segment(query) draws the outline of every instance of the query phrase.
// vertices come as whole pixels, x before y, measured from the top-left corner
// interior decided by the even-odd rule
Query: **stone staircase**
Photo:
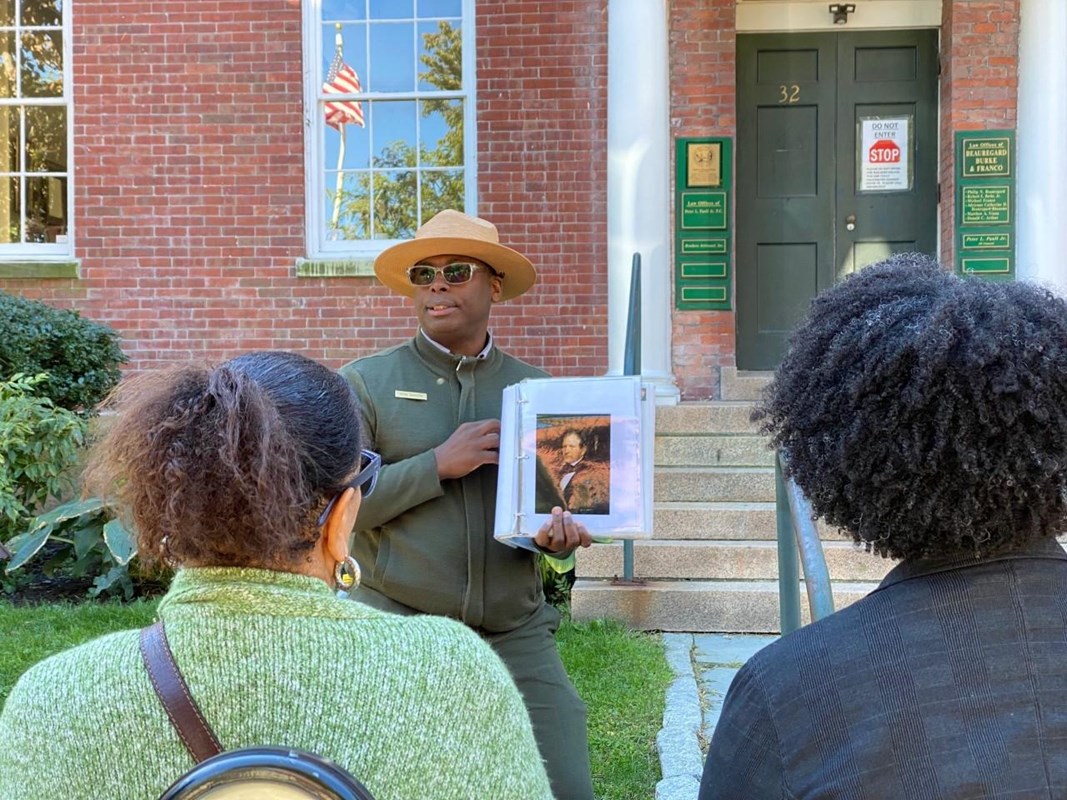
[[[578,553],[575,584],[572,590],[572,616],[577,620],[612,616],[637,629],[703,632],[778,632],[779,620],[773,455],[748,419],[756,397],[769,376],[740,374],[723,369],[723,400],[657,408],[656,433],[653,539],[634,543],[634,577],[641,583],[625,586],[613,580],[623,574],[622,543],[597,544]],[[834,532],[820,528],[837,609],[869,593],[893,564],[864,552]],[[802,586],[801,606],[807,620],[807,599]]]

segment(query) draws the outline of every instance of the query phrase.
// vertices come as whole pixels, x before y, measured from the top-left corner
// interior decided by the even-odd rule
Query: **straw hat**
[[[391,246],[378,255],[374,263],[375,272],[380,282],[402,295],[413,296],[415,291],[407,277],[406,269],[425,259],[440,255],[468,256],[484,262],[503,275],[501,300],[509,300],[526,292],[536,282],[536,273],[530,261],[518,252],[500,244],[496,227],[488,221],[453,210],[443,210],[417,229],[414,239]]]

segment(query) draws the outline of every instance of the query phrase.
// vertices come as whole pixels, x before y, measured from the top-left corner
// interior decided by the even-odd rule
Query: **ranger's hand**
[[[439,479],[443,480],[463,477],[484,464],[497,464],[500,435],[500,421],[495,419],[488,419],[461,424],[446,441],[434,449]]]
[[[534,543],[543,549],[553,553],[557,553],[569,551],[578,546],[587,547],[592,543],[592,538],[584,524],[573,519],[571,512],[563,510],[558,506],[552,508],[551,519],[542,526],[534,537]]]

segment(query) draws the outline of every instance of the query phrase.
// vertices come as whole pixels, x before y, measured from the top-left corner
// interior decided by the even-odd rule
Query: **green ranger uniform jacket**
[[[480,357],[447,354],[418,332],[411,341],[347,364],[341,371],[360,399],[369,446],[381,453],[383,464],[376,489],[361,505],[352,550],[364,570],[363,585],[418,611],[455,618],[473,627],[496,633],[514,629],[532,617],[544,600],[534,552],[505,545],[493,540],[498,468],[487,464],[459,479],[439,480],[433,449],[444,442],[462,423],[500,417],[503,388],[526,378],[547,377],[546,373],[491,347]]]

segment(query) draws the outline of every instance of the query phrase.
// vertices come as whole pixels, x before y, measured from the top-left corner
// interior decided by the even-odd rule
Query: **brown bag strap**
[[[158,621],[153,625],[143,628],[140,633],[140,651],[153,686],[170,720],[193,759],[198,763],[223,752],[219,742],[189,692],[188,687],[175,661],[167,640],[162,621]]]

